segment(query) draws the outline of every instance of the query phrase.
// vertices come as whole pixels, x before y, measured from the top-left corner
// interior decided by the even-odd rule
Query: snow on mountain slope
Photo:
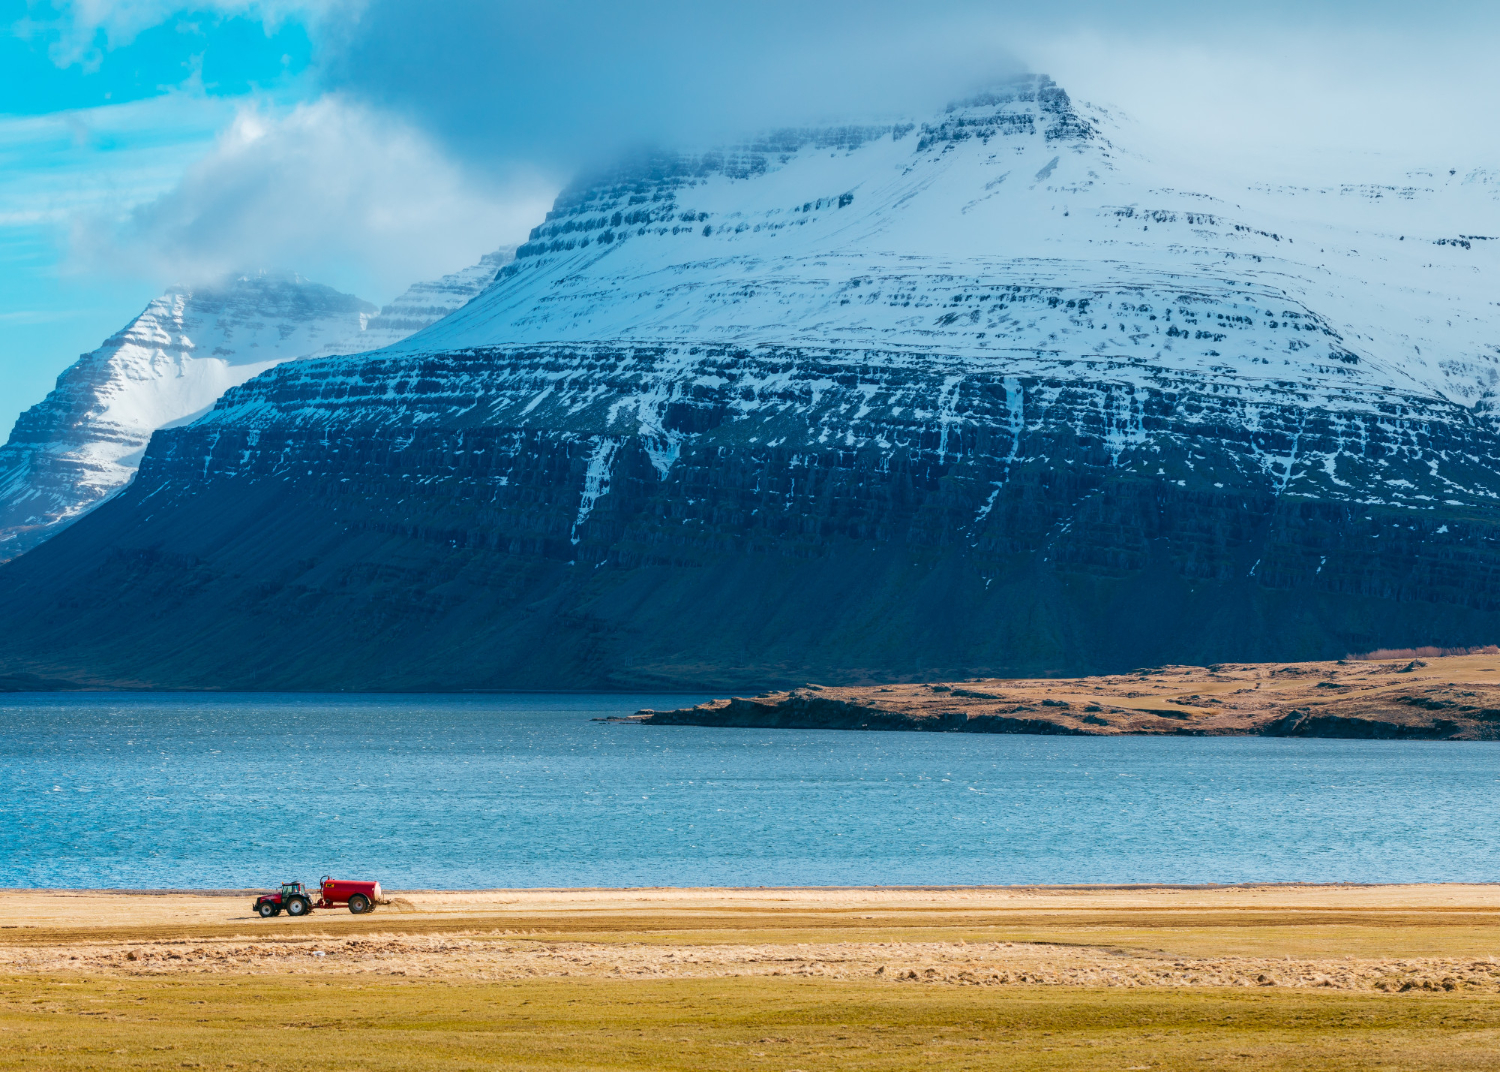
[[[154,429],[189,419],[212,405],[225,391],[278,364],[359,332],[376,307],[355,297],[297,277],[258,274],[197,288],[174,287],[155,300],[120,332],[67,368],[48,397],[22,414],[0,456],[0,561],[21,553],[128,482]]]
[[[616,382],[606,389],[594,360],[501,361],[442,408],[436,395],[423,400],[423,421],[555,422],[595,434],[646,436],[664,468],[688,434],[668,427],[671,407],[711,389],[737,419],[781,408],[793,380],[803,384],[802,423],[781,441],[893,449],[879,416],[925,415],[948,431],[986,424],[984,384],[1068,384],[1078,412],[1098,413],[1113,458],[1148,441],[1142,398],[1203,393],[1215,401],[1178,416],[1275,436],[1250,444],[1247,466],[1288,494],[1375,502],[1428,502],[1443,489],[1484,498],[1500,495],[1473,453],[1432,459],[1406,448],[1407,465],[1440,465],[1419,488],[1405,469],[1367,473],[1356,455],[1397,408],[1440,424],[1492,421],[1500,354],[1500,170],[1411,170],[1388,182],[1236,183],[1154,162],[1125,148],[1129,129],[1101,109],[1078,108],[1047,78],[1029,78],[926,122],[784,133],[729,152],[651,158],[568,191],[489,289],[452,315],[390,347],[393,358],[521,348],[668,347],[671,353],[615,366]],[[295,373],[323,386],[299,388],[300,409],[242,393],[227,399],[209,422],[353,423],[366,419],[340,382],[353,366],[317,365]],[[821,388],[785,357],[787,347],[818,352],[817,362],[859,380],[856,422],[841,391]],[[1016,420],[1067,419],[1050,388],[1013,402]],[[1286,414],[1314,412],[1344,422],[1313,451]],[[368,419],[409,421],[415,398],[369,413]],[[943,380],[934,398],[907,373],[921,368]],[[725,346],[745,351],[730,365],[716,355]]]
[[[1401,175],[1387,183],[1194,185],[1212,180],[1170,172],[1118,146],[1119,124],[1100,111],[1078,110],[1045,79],[952,110],[938,122],[786,136],[739,153],[654,161],[654,173],[624,174],[565,196],[492,289],[460,314],[402,344],[405,351],[594,340],[899,348],[955,354],[1012,370],[1079,359],[1198,373],[1246,385],[1292,381],[1320,391],[1387,388],[1471,405],[1493,396],[1500,362],[1500,307],[1492,299],[1500,273],[1500,171],[1436,169]]]
[[[129,481],[153,430],[198,417],[227,390],[280,363],[300,357],[350,354],[379,349],[431,324],[464,305],[493,281],[497,272],[514,257],[514,246],[485,255],[478,264],[434,281],[419,282],[377,313],[374,305],[299,278],[262,274],[229,279],[215,286],[170,289],[116,336],[66,370],[47,399],[21,416],[7,446],[0,448],[0,561],[16,556],[80,516]]]

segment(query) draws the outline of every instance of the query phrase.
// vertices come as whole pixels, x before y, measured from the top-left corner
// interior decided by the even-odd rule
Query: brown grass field
[[[1500,1069],[1500,886],[1293,887],[1121,888],[604,890],[407,893],[414,910],[261,920],[249,914],[250,895],[0,891],[0,1069],[580,1069],[1293,1069]]]

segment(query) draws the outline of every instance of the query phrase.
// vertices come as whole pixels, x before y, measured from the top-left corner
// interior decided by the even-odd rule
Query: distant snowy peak
[[[360,332],[325,348],[319,357],[371,351],[396,343],[440,320],[466,304],[492,283],[500,270],[514,259],[516,246],[508,246],[486,255],[475,265],[432,281],[416,283],[367,322]]]
[[[164,424],[180,420],[210,405],[224,390],[277,363],[315,351],[333,339],[359,331],[377,308],[358,298],[294,276],[262,273],[229,278],[208,286],[170,288],[118,333],[64,371],[48,398],[19,417],[8,445],[53,444],[71,439],[116,439],[136,441]]]
[[[498,272],[515,257],[513,245],[484,256],[477,264],[434,281],[417,283],[384,308],[290,274],[257,273],[232,276],[211,285],[170,288],[118,333],[66,369],[47,398],[21,415],[6,446],[0,449],[0,563],[28,549],[101,502],[129,481],[154,430],[189,422],[210,408],[224,392],[277,365],[298,358],[368,352],[398,342],[460,309],[493,282]]]
[[[153,430],[184,421],[209,408],[224,391],[277,364],[307,354],[361,331],[376,309],[371,303],[295,276],[261,273],[231,277],[207,286],[170,288],[119,332],[64,371],[46,399],[21,414],[5,447],[0,448],[0,560],[15,556],[90,508],[129,480]]]

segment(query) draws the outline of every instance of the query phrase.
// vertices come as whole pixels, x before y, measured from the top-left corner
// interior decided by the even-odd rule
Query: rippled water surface
[[[1500,744],[1249,739],[1086,738],[646,727],[592,722],[593,717],[694,702],[696,696],[362,696],[89,694],[0,696],[0,886],[143,887],[241,887],[336,873],[380,878],[388,887],[1189,882],[1265,880],[1431,881],[1500,879]]]

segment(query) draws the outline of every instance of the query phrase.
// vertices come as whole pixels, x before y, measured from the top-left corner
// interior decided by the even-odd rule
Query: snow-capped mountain
[[[130,491],[42,550],[0,570],[0,620],[31,623],[0,663],[49,673],[255,687],[570,687],[756,684],[1111,670],[1162,662],[1324,657],[1384,646],[1486,644],[1500,634],[1500,435],[1493,403],[1500,372],[1500,171],[1442,166],[1374,179],[1221,178],[1137,149],[1128,126],[1033,77],[922,120],[778,134],[723,152],[651,156],[572,187],[485,291],[447,317],[377,352],[285,364],[228,391],[200,421],[157,434]],[[263,662],[234,661],[250,637]]]
[[[439,320],[475,297],[513,257],[513,246],[485,256],[478,264],[434,281],[416,283],[382,310],[353,296],[295,277],[262,273],[232,277],[208,286],[171,288],[112,338],[65,370],[46,399],[23,414],[0,454],[0,562],[23,553],[128,484],[151,435],[157,428],[190,421],[210,407],[227,390],[280,363],[309,355],[347,354],[379,349]]]
[[[258,274],[230,278],[206,287],[172,287],[110,339],[65,370],[47,398],[21,415],[6,446],[0,449],[0,559],[20,554],[130,481],[153,430],[175,422],[189,420],[212,405],[224,391],[278,364],[360,332],[377,308],[353,296],[296,277]]]
[[[448,353],[480,347],[595,343],[767,348],[816,347],[862,374],[856,424],[838,407],[808,423],[806,443],[880,444],[879,414],[902,410],[902,396],[868,374],[871,364],[943,366],[944,388],[931,410],[946,432],[984,417],[966,411],[992,382],[1041,378],[1091,385],[1113,457],[1148,438],[1136,392],[1199,383],[1242,404],[1241,423],[1253,430],[1262,407],[1291,401],[1358,421],[1383,420],[1394,399],[1456,406],[1455,419],[1490,419],[1500,370],[1500,170],[1435,168],[1400,174],[1385,183],[1215,184],[1201,176],[1175,174],[1117,144],[1121,126],[1101,110],[1075,108],[1059,87],[1040,79],[967,103],[928,123],[786,134],[730,153],[662,159],[565,194],[496,285],[464,311],[400,345],[405,353]],[[658,435],[672,400],[702,391],[706,362],[680,350],[629,399],[602,398],[589,377],[562,367],[537,375],[515,368],[517,406],[569,409],[596,397],[609,406],[608,430]],[[1403,501],[1418,493],[1399,473],[1386,482],[1341,481],[1338,466],[1358,464],[1336,445],[1332,454],[1262,452],[1252,461],[1286,493]],[[745,364],[722,394],[730,415],[751,415],[788,375],[779,356],[767,367]]]
[[[483,394],[500,396],[487,420],[522,415],[530,426],[557,412],[568,426],[648,436],[670,455],[682,437],[666,427],[668,410],[715,380],[727,417],[752,417],[800,376],[781,356],[786,347],[814,348],[825,360],[859,373],[857,400],[815,385],[804,390],[807,423],[782,441],[893,449],[881,417],[928,411],[947,433],[984,424],[987,386],[1054,380],[1087,390],[1113,461],[1149,439],[1142,392],[1208,389],[1212,422],[1233,399],[1232,421],[1248,432],[1275,427],[1278,406],[1340,415],[1347,432],[1316,448],[1293,431],[1285,444],[1253,443],[1239,464],[1273,481],[1281,494],[1397,502],[1425,502],[1404,469],[1365,472],[1348,442],[1363,442],[1395,404],[1436,407],[1424,419],[1488,422],[1500,374],[1500,305],[1488,298],[1500,285],[1500,170],[1425,169],[1382,183],[1194,185],[1118,145],[1119,125],[1101,110],[1079,109],[1049,80],[1035,79],[954,108],[935,121],[785,134],[729,152],[657,158],[567,192],[491,289],[454,315],[394,346],[393,354],[453,354],[494,346],[633,345],[670,348],[642,365],[626,394],[602,390],[589,363],[512,362],[484,373]],[[1490,488],[1489,472],[1469,473],[1465,458],[1441,457],[1434,474],[1462,489]],[[328,414],[312,396],[301,414],[278,408],[273,420],[351,420],[337,388]],[[911,394],[906,368],[942,369],[942,391],[924,404]],[[248,420],[249,395],[209,417],[211,422]],[[338,380],[339,366],[315,365],[291,375]],[[1040,396],[1006,419],[1035,422]],[[728,370],[717,348],[750,350]]]

